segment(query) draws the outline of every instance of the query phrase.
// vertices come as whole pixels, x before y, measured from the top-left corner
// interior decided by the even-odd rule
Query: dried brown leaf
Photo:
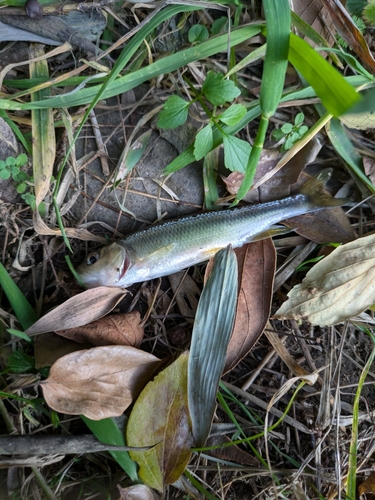
[[[244,358],[261,335],[268,320],[273,292],[273,283],[276,260],[276,254],[272,239],[267,239],[248,244],[236,250],[238,263],[239,289],[235,322],[231,338],[228,347],[224,372],[231,370]]]
[[[69,354],[61,358],[51,367],[50,374],[47,380],[41,384],[46,402],[53,409],[61,413],[75,415],[82,414],[93,420],[97,420],[121,415],[139,393],[157,368],[160,362],[155,356],[132,347],[122,346],[104,346]]]
[[[321,2],[314,0],[297,0],[293,2],[293,11],[324,38],[331,44],[337,41],[332,36],[331,26],[332,28],[332,21],[329,16],[326,9],[322,7]]]
[[[364,169],[366,174],[370,179],[373,184],[375,183],[375,160],[374,158],[364,157],[363,160]]]
[[[260,463],[257,459],[244,450],[243,450],[236,445],[231,446],[227,446],[220,448],[216,448],[209,451],[208,450],[208,454],[219,459],[233,462],[254,467],[259,467]],[[206,445],[207,447],[214,446],[231,442],[231,439],[224,435],[219,435],[208,438]]]
[[[133,311],[125,314],[114,314],[99,319],[89,324],[74,328],[62,330],[56,330],[56,334],[80,343],[90,343],[96,346],[102,346],[112,344],[139,347],[142,341],[144,334],[144,330],[140,323],[140,313],[137,311]]]
[[[294,287],[288,294],[288,299],[275,314],[275,318],[286,319],[306,320],[315,325],[325,326],[337,324],[364,311],[375,302],[375,234],[348,243],[337,248],[329,255],[315,265],[307,274],[302,283]]]
[[[366,69],[372,73],[375,73],[375,61],[364,37],[355,24],[347,11],[340,1],[336,0],[322,0],[323,4],[329,13],[337,30],[340,35],[348,45],[356,54],[362,62]]]
[[[72,340],[67,339],[53,333],[46,333],[35,336],[34,345],[35,367],[38,369],[44,367],[51,367],[59,358],[76,351],[89,348],[89,345],[78,344]]]
[[[102,286],[85,291],[69,299],[65,302],[48,313],[27,329],[26,334],[31,335],[48,332],[55,331],[57,327],[64,329],[72,328],[88,324],[106,315],[120,302],[127,292],[120,288]]]
[[[169,280],[179,309],[181,313],[189,322],[193,323],[198,304],[200,293],[200,289],[192,277],[184,272],[180,272],[169,276]]]
[[[120,495],[120,500],[155,500],[156,498],[152,490],[145,485],[139,484],[123,488],[119,486],[118,487]]]
[[[288,196],[300,186],[303,184],[303,180],[296,185],[300,174],[306,165],[314,161],[321,148],[321,142],[315,138],[305,146],[277,172],[273,174],[274,169],[283,155],[279,152],[275,150],[263,150],[257,168],[253,183],[256,186],[261,183],[256,189],[251,189],[245,196],[244,201],[251,203],[261,203],[276,200]],[[223,179],[228,191],[232,194],[237,194],[243,179],[244,175],[238,172],[233,172],[228,177]],[[270,174],[273,177],[267,178]]]
[[[285,220],[283,223],[301,235],[316,243],[323,244],[329,242],[341,242],[345,243],[353,240],[355,236],[353,229],[344,211],[341,207],[336,207],[331,209],[325,209],[312,213],[303,215]]]

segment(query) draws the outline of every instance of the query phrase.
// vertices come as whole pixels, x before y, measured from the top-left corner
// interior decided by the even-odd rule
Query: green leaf
[[[367,0],[347,0],[346,5],[346,7],[351,15],[355,15],[359,17],[361,17],[363,9],[368,5]]]
[[[97,421],[92,420],[84,416],[80,416],[94,435],[103,443],[113,445],[122,446],[126,445],[123,432],[118,426],[115,419],[111,418],[108,418]],[[136,464],[130,457],[127,451],[108,451],[112,456],[128,475],[133,482],[139,482]]]
[[[29,342],[32,342],[32,340],[25,332],[18,330],[10,328],[11,329],[7,329],[8,333],[9,333],[19,338]]]
[[[18,167],[23,166],[27,163],[28,159],[27,155],[23,153],[16,158],[16,164]]]
[[[178,480],[190,459],[193,442],[191,430],[191,423],[188,409],[187,380],[188,353],[183,353],[169,366],[157,375],[153,381],[149,382],[136,401],[130,415],[127,427],[127,442],[130,447],[152,447],[144,452],[130,451],[130,456],[140,465],[139,476],[145,484],[162,492],[165,486]]]
[[[304,120],[304,113],[300,112],[295,117],[294,122],[295,126],[301,126]]]
[[[233,126],[235,125],[245,116],[246,112],[246,107],[241,104],[234,104],[231,106],[221,114],[216,118],[218,118],[224,123],[229,126]]]
[[[2,160],[0,160],[0,170],[5,169],[6,167],[6,163]]]
[[[213,36],[217,35],[223,31],[227,29],[228,24],[228,20],[229,21],[227,17],[222,17],[220,18],[215,20],[211,28],[211,33]]]
[[[288,123],[286,123],[281,127],[281,131],[285,134],[288,134],[292,132],[293,128],[292,124]]]
[[[19,349],[12,353],[8,358],[8,363],[7,365],[8,369],[14,373],[23,373],[28,372],[35,369],[35,359],[24,352],[23,350]]]
[[[289,60],[293,65],[303,76],[314,89],[317,95],[328,112],[334,116],[338,116],[344,113],[361,99],[360,96],[351,85],[346,82],[342,75],[305,41],[292,33],[290,37]]]
[[[194,155],[197,161],[201,159],[211,151],[213,144],[212,122],[210,123],[198,132],[195,139],[194,146]]]
[[[232,248],[219,250],[215,257],[212,270],[203,289],[198,306],[193,330],[188,367],[188,398],[195,446],[200,447],[204,445],[210,430],[216,402],[216,395],[219,383],[224,367],[227,348],[232,330],[237,300],[237,286],[238,274],[236,257]]]
[[[7,166],[11,167],[16,165],[16,159],[13,157],[10,156],[6,158],[6,162]]]
[[[11,174],[10,174],[9,170],[5,169],[1,170],[0,171],[0,178],[5,180],[9,179]]]
[[[27,184],[24,182],[20,183],[17,187],[17,192],[20,194],[25,192],[27,188]]]
[[[3,289],[6,295],[17,318],[21,325],[25,330],[38,320],[37,316],[35,312],[31,306],[18,287],[14,282],[7,272],[4,266],[0,262],[0,282]]]
[[[232,171],[237,171],[245,173],[250,153],[251,153],[251,146],[245,141],[233,136],[225,134],[223,137],[224,153],[224,161],[226,168]]]
[[[280,127],[279,129],[275,129],[272,133],[272,136],[276,142],[277,142],[284,138],[285,136],[285,135],[281,129]]]
[[[205,25],[197,24],[192,26],[189,30],[188,35],[188,39],[190,43],[194,43],[206,41],[209,37],[209,32]]]
[[[221,105],[231,101],[240,95],[240,90],[235,85],[233,81],[231,80],[224,79],[223,75],[210,70],[207,75],[206,79],[202,86],[202,92],[208,100],[212,105]]]
[[[172,129],[176,128],[181,125],[185,122],[188,116],[188,110],[190,104],[177,95],[173,95],[165,102],[163,110],[160,113],[158,121],[158,127],[165,129]]]
[[[308,131],[308,127],[306,125],[302,125],[298,130],[299,137],[301,137]]]

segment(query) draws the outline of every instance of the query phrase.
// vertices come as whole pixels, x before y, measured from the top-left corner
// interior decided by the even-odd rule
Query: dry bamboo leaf
[[[32,149],[33,163],[34,183],[36,202],[37,208],[48,193],[52,176],[56,150],[55,132],[52,108],[48,109],[35,109],[31,111],[32,123]],[[35,62],[35,59],[41,59],[45,54],[43,44],[32,43],[30,46],[30,55],[33,60],[30,64],[30,78],[49,78],[48,64],[45,58]],[[38,101],[51,97],[51,92],[50,88],[31,93],[31,102]]]
[[[65,302],[48,313],[40,319],[26,331],[28,335],[34,335],[40,333],[55,331],[57,326],[64,329],[72,328],[88,324],[108,314],[122,299],[127,292],[121,288],[111,287],[98,287],[93,289],[87,290],[69,299]]]
[[[140,312],[135,311],[125,314],[113,314],[99,319],[89,324],[74,328],[54,331],[59,335],[81,343],[90,343],[96,346],[101,346],[113,344],[116,345],[123,345],[139,347],[142,341],[144,334],[143,328],[140,324]]]
[[[140,465],[139,476],[145,484],[159,491],[163,491],[164,487],[175,482],[182,474],[191,456],[190,448],[193,444],[187,397],[187,375],[188,353],[183,353],[174,363],[158,374],[156,378],[146,386],[138,398],[130,415],[127,427],[127,445],[136,447],[151,446],[149,450],[142,452],[131,451],[129,456]]]
[[[236,314],[234,327],[227,351],[224,373],[230,371],[244,358],[261,335],[268,320],[273,292],[273,283],[276,260],[276,254],[272,239],[268,239],[251,243],[242,247],[236,251],[238,263],[238,273],[240,281]]]
[[[69,238],[76,238],[85,241],[94,241],[106,245],[108,242],[105,238],[91,233],[85,229],[65,228],[64,230],[66,234]],[[62,236],[61,230],[48,227],[43,220],[40,215],[38,211],[34,212],[33,222],[34,228],[37,233],[43,235]]]
[[[333,252],[315,265],[307,274],[302,283],[294,287],[288,295],[289,298],[276,313],[275,317],[281,319],[288,319],[305,320],[315,325],[326,326],[337,324],[362,312],[375,302],[375,234],[356,240],[336,248]]]
[[[50,374],[47,380],[41,383],[45,400],[51,408],[61,413],[75,415],[82,414],[93,420],[97,420],[121,415],[139,393],[150,378],[161,360],[150,354],[132,347],[124,346],[104,346],[69,354],[61,358],[51,367]]]

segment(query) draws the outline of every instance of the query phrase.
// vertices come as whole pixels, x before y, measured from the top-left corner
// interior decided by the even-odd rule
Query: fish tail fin
[[[332,207],[341,206],[347,203],[350,200],[343,198],[334,198],[324,190],[324,187],[330,178],[332,173],[332,169],[328,168],[329,169],[324,169],[302,186],[300,193],[304,195],[309,205],[317,209],[325,207]]]

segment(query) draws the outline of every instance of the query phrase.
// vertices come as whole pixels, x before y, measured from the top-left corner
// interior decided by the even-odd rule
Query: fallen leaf
[[[315,0],[299,0],[293,2],[293,11],[300,17],[320,35],[332,45],[336,41],[332,35],[332,21],[329,16],[326,9],[320,4],[322,3]],[[308,40],[307,41],[313,46],[317,45]]]
[[[205,452],[212,456],[222,460],[231,461],[239,464],[248,465],[252,467],[259,467],[260,463],[257,459],[244,450],[243,450],[236,445],[227,446],[220,448],[216,448]],[[207,441],[206,445],[207,447],[216,446],[222,444],[226,444],[232,441],[226,436],[222,435],[210,437]]]
[[[133,311],[125,314],[113,314],[97,320],[89,324],[74,328],[63,330],[57,330],[54,332],[61,336],[75,341],[81,343],[90,343],[95,346],[102,346],[111,344],[128,346],[139,347],[142,341],[144,334],[144,330],[140,323],[140,313],[137,311]]]
[[[373,184],[375,183],[375,158],[363,157],[363,164],[366,175],[368,176]]]
[[[275,314],[274,318],[285,319],[306,320],[314,325],[327,326],[336,324],[361,313],[375,302],[375,235],[371,235],[350,242],[335,249],[331,254],[320,261],[308,272],[302,283],[294,287],[288,294],[288,299]]]
[[[375,497],[375,473],[373,472],[372,472],[369,477],[358,486],[358,492],[359,496],[366,495],[366,496],[362,498],[365,498],[369,500]]]
[[[347,11],[340,1],[336,0],[322,0],[323,4],[329,13],[332,19],[338,33],[348,45],[352,51],[354,51],[365,67],[373,74],[375,71],[375,61],[364,37],[355,24]]]
[[[83,346],[71,340],[59,336],[54,333],[44,333],[35,337],[34,342],[35,369],[52,366],[59,358],[76,351],[91,347],[87,345]]]
[[[65,329],[72,328],[88,324],[106,315],[120,302],[127,292],[120,288],[102,286],[85,291],[69,299],[65,302],[48,313],[27,329],[27,335],[33,335],[48,332],[55,331],[57,327],[61,329]]]
[[[204,286],[199,303],[193,328],[188,370],[188,390],[189,410],[191,417],[195,446],[199,447],[204,445],[211,427],[216,404],[216,396],[219,383],[225,364],[225,357],[232,329],[236,309],[238,276],[237,269],[237,261],[233,250],[229,247],[221,250],[215,255],[211,271]]]
[[[346,127],[359,130],[367,130],[375,128],[375,111],[366,111],[368,112],[354,113],[348,113],[340,116],[340,120]]]
[[[303,185],[303,180],[296,185],[301,171],[310,163],[314,161],[321,148],[321,142],[315,138],[305,146],[288,162],[279,170],[267,179],[280,160],[283,154],[276,150],[263,150],[257,168],[254,179],[253,184],[255,186],[262,182],[260,186],[255,189],[251,189],[245,196],[244,201],[251,203],[261,203],[276,200],[290,195],[297,187]],[[237,194],[245,175],[238,172],[233,172],[227,177],[223,179],[229,193],[233,194]]]
[[[93,420],[97,420],[121,415],[139,393],[150,378],[161,361],[152,355],[132,347],[122,346],[104,346],[76,352],[67,355],[59,359],[51,368],[49,377],[41,385],[46,402],[53,409],[61,413],[73,415],[82,414]]]
[[[126,436],[127,445],[135,447],[152,446],[149,450],[143,452],[129,451],[131,458],[139,464],[139,476],[146,485],[162,492],[166,485],[174,483],[182,474],[191,456],[190,448],[193,444],[187,397],[187,375],[188,353],[184,353],[171,365],[157,375],[153,381],[149,382],[138,398],[130,415],[127,427]]]
[[[197,284],[192,277],[184,272],[176,273],[168,277],[171,285],[176,302],[181,313],[189,323],[193,323],[197,307],[200,294],[200,290]]]
[[[236,250],[238,263],[239,289],[235,321],[231,338],[228,347],[224,372],[228,372],[236,366],[248,353],[262,333],[269,317],[273,290],[273,283],[276,261],[276,252],[271,238],[247,244]]]
[[[339,242],[346,243],[353,240],[355,236],[353,229],[344,211],[341,207],[337,207],[330,209],[324,209],[308,214],[301,215],[281,222],[302,236],[316,243],[323,244],[329,242]]]
[[[152,490],[145,485],[138,484],[125,488],[120,487],[122,486],[117,486],[120,494],[120,500],[155,500],[156,498]]]

